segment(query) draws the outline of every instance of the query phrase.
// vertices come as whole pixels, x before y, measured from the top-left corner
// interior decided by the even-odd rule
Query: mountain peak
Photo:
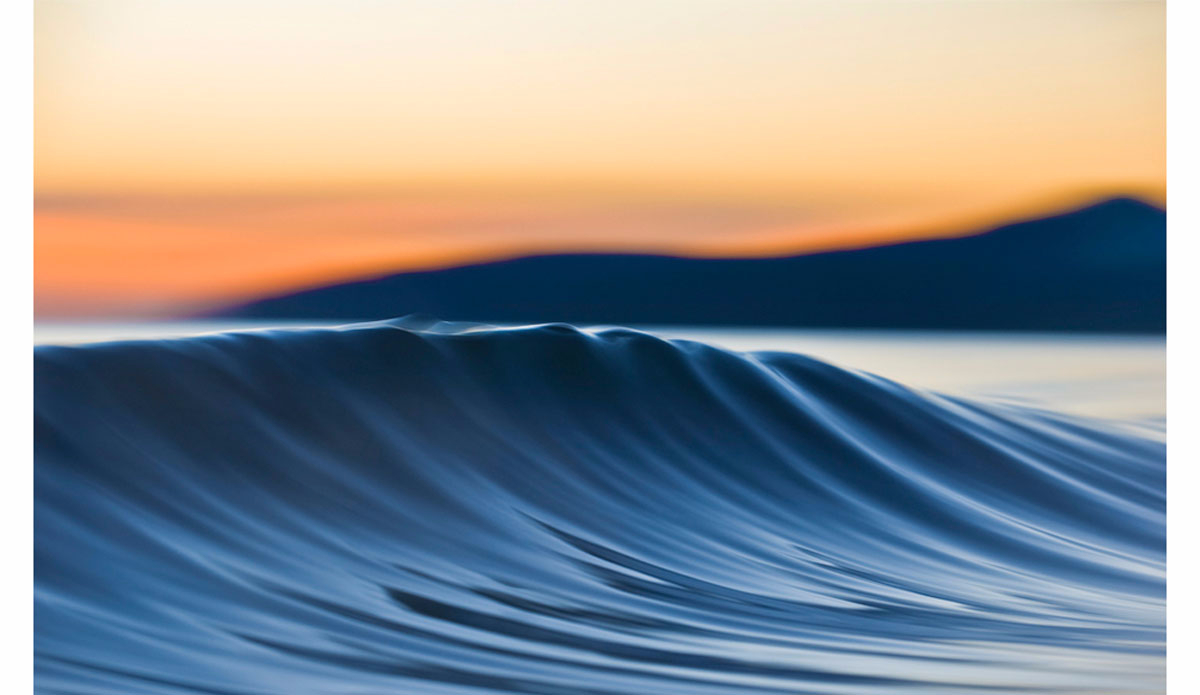
[[[1130,196],[1114,196],[1105,198],[1084,206],[1073,212],[1077,213],[1098,212],[1106,215],[1119,214],[1143,214],[1164,215],[1165,211],[1160,207],[1142,199]]]

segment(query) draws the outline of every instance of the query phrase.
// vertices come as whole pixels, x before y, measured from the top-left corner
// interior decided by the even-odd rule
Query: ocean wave
[[[769,693],[1160,692],[1163,678],[1165,451],[1162,441],[1107,423],[1030,408],[929,393],[792,353],[739,353],[625,329],[583,331],[560,324],[511,329],[403,319],[331,329],[273,331],[35,349],[35,666],[38,691],[61,693]]]

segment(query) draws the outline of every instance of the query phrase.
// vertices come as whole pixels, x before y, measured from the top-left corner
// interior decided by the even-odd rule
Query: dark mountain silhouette
[[[1115,198],[1060,215],[1003,226],[978,235],[780,258],[738,259],[702,259],[644,255],[579,254],[538,256],[433,271],[413,272],[313,289],[261,300],[223,312],[222,316],[250,318],[374,319],[422,312],[447,320],[643,324],[1157,332],[1165,331],[1166,212],[1133,198]]]

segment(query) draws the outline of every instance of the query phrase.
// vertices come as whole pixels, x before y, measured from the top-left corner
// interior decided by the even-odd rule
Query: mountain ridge
[[[444,319],[523,323],[561,322],[601,324],[722,325],[786,327],[1094,331],[1153,333],[1165,331],[1166,212],[1137,198],[1113,197],[1059,214],[996,226],[971,235],[900,242],[877,246],[768,258],[694,258],[665,255],[597,253],[535,255],[443,269],[401,273],[341,283],[265,298],[218,312],[223,317],[266,319],[375,319],[421,312]]]

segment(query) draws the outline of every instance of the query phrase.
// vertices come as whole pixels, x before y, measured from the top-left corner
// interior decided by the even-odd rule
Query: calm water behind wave
[[[1160,341],[1150,339],[885,335],[706,333],[705,342],[673,341],[624,329],[583,332],[561,325],[510,329],[401,321],[340,327],[36,348],[36,663],[38,691],[60,693],[1102,693],[1161,692],[1163,675],[1164,461]],[[737,353],[710,346],[800,349],[843,366],[789,352]]]

